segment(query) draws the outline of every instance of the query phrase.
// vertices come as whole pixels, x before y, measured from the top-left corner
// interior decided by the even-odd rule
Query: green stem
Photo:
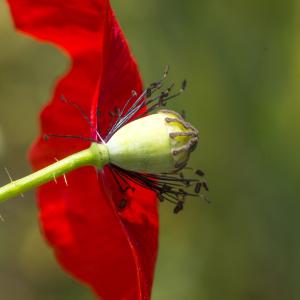
[[[89,148],[76,153],[69,156],[61,160],[38,171],[20,179],[14,181],[0,188],[0,203],[12,197],[22,194],[27,191],[31,189],[53,180],[73,170],[83,166],[94,166],[98,168],[102,168],[102,167],[109,162],[108,153],[105,145],[93,143]]]

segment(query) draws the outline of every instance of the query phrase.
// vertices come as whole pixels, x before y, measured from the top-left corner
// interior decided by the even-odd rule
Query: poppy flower
[[[87,148],[91,140],[99,142],[107,141],[116,131],[126,123],[147,113],[146,104],[150,105],[150,110],[162,105],[169,98],[169,88],[158,96],[146,101],[145,99],[162,86],[160,81],[143,91],[139,71],[122,32],[117,22],[108,0],[62,0],[8,0],[16,27],[21,31],[41,41],[52,43],[70,58],[71,64],[69,71],[57,84],[51,100],[41,113],[41,134],[30,150],[30,159],[34,169],[40,169],[75,152]],[[104,299],[150,299],[158,245],[158,228],[157,195],[162,200],[175,201],[174,213],[182,209],[183,200],[174,200],[169,184],[164,183],[174,179],[168,176],[145,175],[132,171],[126,171],[116,166],[108,166],[99,171],[92,167],[84,167],[71,172],[64,178],[58,178],[38,189],[38,201],[42,231],[51,246],[60,265],[75,278],[91,287],[98,296]],[[59,133],[67,137],[81,136],[81,139],[44,139],[44,134],[52,135]],[[181,178],[176,180],[189,186],[189,181]],[[184,198],[187,193],[179,189],[178,194]],[[155,184],[162,179],[163,185]],[[201,190],[199,184],[195,188]]]

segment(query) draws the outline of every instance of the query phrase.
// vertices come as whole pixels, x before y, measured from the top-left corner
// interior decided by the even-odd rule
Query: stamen
[[[122,200],[121,198],[121,200],[118,207],[121,211],[122,210],[126,207],[127,203],[127,200],[123,198]]]
[[[162,194],[159,194],[157,195],[160,202],[164,202],[165,199],[164,198]]]
[[[135,172],[123,169],[115,165],[110,164],[111,174],[119,189],[121,196],[117,206],[120,210],[124,210],[128,204],[128,190],[135,191],[131,184],[135,184],[153,191],[161,202],[168,201],[174,205],[173,213],[177,214],[183,209],[188,197],[199,197],[209,202],[207,198],[202,192],[208,191],[208,185],[205,179],[203,179],[204,173],[199,169],[195,171],[192,168],[186,167],[186,161],[175,164],[176,172],[172,174],[152,174]],[[165,107],[171,99],[173,99],[180,95],[187,88],[187,80],[182,81],[179,91],[173,93],[174,83],[163,89],[164,82],[167,77],[170,67],[166,65],[162,78],[158,81],[154,82],[139,95],[137,95],[136,91],[132,91],[131,95],[125,102],[122,108],[117,107],[109,113],[112,119],[112,124],[106,135],[104,141],[101,137],[95,126],[93,126],[89,118],[80,106],[62,96],[62,101],[69,104],[80,112],[89,125],[97,133],[97,139],[72,135],[66,135],[48,134],[44,136],[45,140],[51,137],[62,138],[70,138],[79,139],[92,142],[99,142],[106,143],[114,134],[114,133],[133,119],[141,118],[150,113]],[[198,134],[192,126],[184,120],[185,112],[183,111],[175,117],[166,117],[166,122],[178,122],[187,129],[194,129],[187,132],[171,133],[169,138],[175,138],[179,136],[189,136],[189,142],[183,146],[172,151],[175,156],[183,151],[191,152],[196,146],[198,139]],[[178,171],[182,169],[193,171],[199,178],[185,177],[184,173]],[[101,110],[97,109],[97,117],[99,118]],[[68,184],[64,175],[66,186]],[[56,180],[55,175],[53,175],[55,182]],[[169,111],[164,109],[165,113]],[[147,108],[146,112],[142,111]],[[172,112],[173,115],[177,113]]]
[[[91,127],[94,129],[94,128],[89,118],[80,106],[76,103],[72,101],[67,99],[64,95],[61,95],[61,101],[75,108],[83,117],[89,125]]]
[[[198,182],[195,187],[195,191],[194,189],[195,193],[199,194],[198,193],[200,192],[202,184],[201,182]]]
[[[173,84],[160,94],[160,95],[150,99],[144,99],[148,98],[161,88],[163,86],[163,82],[166,78],[169,70],[169,66],[166,66],[163,76],[160,80],[151,84],[148,88],[144,90],[141,94],[130,107],[127,111],[127,108],[133,97],[136,97],[136,93],[132,93],[132,96],[126,101],[125,105],[118,115],[119,115],[115,123],[111,128],[106,136],[105,141],[108,141],[116,131],[126,124],[137,114],[145,107],[148,105],[147,112],[140,114],[138,118],[142,117],[158,108],[166,105],[167,101],[178,96],[178,95],[182,93],[186,85],[186,81],[184,81],[181,87],[180,91],[173,95],[170,95],[170,92],[174,85]],[[150,103],[153,105],[149,107]],[[113,116],[113,113],[110,114]],[[153,102],[157,101],[157,103]]]
[[[75,108],[84,118],[89,125],[96,133],[98,140],[93,139],[85,138],[69,135],[59,135],[49,134],[44,137],[46,138],[50,136],[57,137],[80,138],[87,141],[104,143],[110,139],[114,133],[127,123],[146,106],[148,106],[147,111],[137,117],[142,117],[158,108],[165,106],[169,100],[174,98],[181,94],[186,88],[187,81],[185,80],[182,82],[180,90],[176,93],[170,96],[170,93],[174,85],[174,83],[164,91],[162,91],[160,95],[150,99],[144,99],[148,98],[162,87],[164,81],[167,77],[169,70],[169,66],[166,64],[162,78],[158,81],[154,82],[137,97],[137,93],[133,89],[131,97],[125,102],[125,104],[120,112],[120,108],[116,108],[114,112],[109,112],[112,118],[118,117],[114,122],[114,124],[108,132],[104,140],[95,126],[94,127],[89,118],[80,106],[76,103],[69,100],[63,95],[61,96],[61,100]],[[133,98],[137,98],[133,104],[129,106]],[[97,118],[100,114],[100,109],[97,109]],[[150,106],[148,105],[153,104]]]
[[[196,174],[201,177],[203,177],[205,175],[203,171],[199,169],[195,171],[195,175]]]
[[[126,180],[125,183],[126,184],[125,188],[123,188],[119,180],[117,179],[121,178],[123,181],[124,183],[124,178],[121,177],[120,174],[118,174],[117,170],[113,169],[115,168],[110,168],[112,172],[113,177],[119,188],[119,191],[123,194],[124,194],[128,191],[127,190],[131,188],[129,184],[128,184]]]
[[[94,127],[90,119],[83,110],[78,104],[68,99],[63,95],[61,95],[61,101],[65,102],[65,103],[70,105],[76,109],[83,117],[86,121],[90,127],[90,128],[94,130],[98,138],[101,142],[101,143],[105,143],[103,139],[95,126]],[[97,109],[97,116],[100,115],[100,110]]]
[[[142,101],[145,95],[145,90],[138,98],[134,103],[129,109],[123,118],[123,115],[130,101],[135,97],[136,97],[136,93],[133,93],[132,91],[132,96],[126,101],[125,105],[120,113],[120,115],[118,119],[117,119],[115,123],[109,131],[105,139],[106,141],[110,139],[110,138],[119,128],[123,126],[124,122],[127,122],[127,117],[129,121],[130,117],[131,119],[131,115],[129,118],[129,115],[138,103]]]
[[[129,104],[133,98],[137,97],[137,92],[134,90],[132,90],[131,93],[131,97],[126,101],[124,106],[123,107],[122,111],[120,113],[120,117],[123,115]]]
[[[118,207],[120,210],[124,210],[126,207],[128,203],[128,201],[126,197],[128,197],[127,193],[128,191],[129,190],[133,191],[135,190],[122,175],[122,174],[119,173],[118,170],[110,166],[110,168],[113,178],[117,185],[121,194],[122,194],[122,197],[118,205]],[[123,183],[123,184],[125,187],[122,186],[122,183]],[[120,180],[121,180],[123,182],[121,183]]]
[[[184,91],[186,89],[187,85],[187,81],[188,80],[184,79],[181,86],[181,90]]]
[[[145,102],[145,107],[147,104],[147,111],[140,116],[141,117],[142,117],[156,110],[157,108],[164,107],[167,105],[167,102],[169,94],[174,85],[173,83],[166,91],[161,92],[161,94],[160,95],[150,99],[147,99]],[[148,106],[152,103],[156,101],[159,101],[151,106]]]
[[[130,186],[130,182],[134,183],[143,187],[151,190],[155,192],[160,202],[167,201],[175,205],[173,212],[177,213],[182,210],[187,197],[199,197],[199,196],[207,201],[207,198],[203,196],[200,192],[201,186],[204,186],[202,181],[199,181],[199,179],[193,178],[186,178],[182,172],[178,173],[170,174],[150,174],[146,173],[144,174],[136,172],[126,170],[114,165],[110,166],[114,177],[120,187],[120,191],[123,192],[123,189],[120,182],[117,178],[121,178]],[[186,188],[194,188],[194,192],[189,192]]]
[[[98,143],[99,141],[92,138],[85,137],[74,135],[67,135],[51,134],[44,134],[43,137],[45,141],[47,141],[51,138],[62,138],[79,139],[84,141],[88,141]]]
[[[207,182],[204,181],[203,183],[203,187],[204,187],[206,191],[210,191],[209,190],[207,183]]]
[[[183,211],[183,207],[184,203],[183,201],[179,201],[175,207],[173,211],[175,215],[176,214],[179,213],[182,209]]]

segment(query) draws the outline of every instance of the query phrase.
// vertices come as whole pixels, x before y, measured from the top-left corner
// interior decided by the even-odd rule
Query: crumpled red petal
[[[62,267],[79,280],[92,287],[96,294],[103,299],[149,299],[150,295],[157,252],[158,229],[157,202],[153,193],[135,185],[135,190],[127,193],[128,206],[120,212],[118,205],[121,195],[108,169],[99,172],[90,166],[72,172],[66,176],[67,184],[62,177],[38,189],[38,197],[41,225],[46,238],[55,251],[56,256]],[[84,118],[72,107],[60,101],[61,94],[79,105],[90,116],[93,123],[104,135],[110,124],[109,112],[117,107],[121,108],[133,89],[140,93],[142,87],[139,72],[113,14],[108,1],[104,0],[8,0],[16,27],[20,30],[38,39],[53,43],[67,54],[71,60],[71,67],[67,75],[58,82],[51,101],[41,113],[41,133],[71,134],[90,136],[94,134]],[[87,142],[68,139],[51,139],[46,142],[40,137],[31,149],[30,158],[34,168],[38,169],[79,150],[89,147]],[[100,109],[100,119],[96,112]]]

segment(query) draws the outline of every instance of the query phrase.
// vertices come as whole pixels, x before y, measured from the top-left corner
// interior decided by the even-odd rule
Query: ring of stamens
[[[199,197],[209,202],[205,195],[201,192],[202,188],[208,192],[208,186],[207,181],[203,178],[204,174],[200,169],[193,172],[199,178],[186,178],[184,174],[180,170],[185,168],[191,170],[193,169],[186,167],[186,162],[182,162],[175,165],[177,171],[172,174],[145,174],[126,170],[112,164],[109,165],[113,178],[117,185],[122,196],[117,207],[121,210],[125,209],[127,204],[126,194],[130,188],[133,192],[134,190],[130,183],[134,183],[155,192],[160,202],[167,201],[175,205],[173,212],[177,213],[183,209],[187,197]],[[167,65],[162,78],[158,81],[153,83],[139,95],[133,90],[131,96],[125,103],[122,109],[117,108],[109,114],[112,119],[112,124],[105,137],[106,138],[102,138],[98,130],[94,127],[89,119],[80,106],[62,96],[62,101],[74,107],[82,115],[89,125],[96,133],[96,139],[94,139],[72,135],[63,135],[49,134],[45,135],[45,139],[52,137],[77,138],[84,140],[102,143],[107,142],[114,134],[118,130],[132,120],[143,117],[147,114],[151,113],[166,106],[168,101],[177,97],[186,89],[187,82],[184,80],[179,91],[171,95],[174,84],[172,84],[165,90],[155,97],[155,93],[163,87],[163,83],[167,76],[169,69]],[[166,117],[165,121],[170,123],[173,122],[178,122],[185,128],[194,130],[187,132],[173,132],[168,135],[172,138],[180,136],[190,136],[192,137],[187,144],[172,151],[174,156],[184,151],[193,151],[196,146],[198,139],[198,131],[189,123],[185,121],[181,115],[171,111],[179,118]],[[96,116],[101,117],[99,108]],[[142,112],[146,106],[148,111]],[[168,112],[168,110],[163,111]]]

